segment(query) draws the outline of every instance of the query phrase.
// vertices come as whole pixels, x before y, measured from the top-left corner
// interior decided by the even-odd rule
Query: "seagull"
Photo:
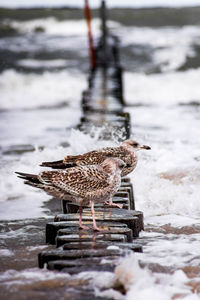
[[[109,200],[113,207],[118,205],[113,203],[112,202],[112,196],[115,194],[119,187],[121,182],[121,173],[125,165],[123,160],[116,158],[106,158],[101,164],[95,165],[78,166],[63,170],[51,171],[43,171],[38,175],[28,174],[20,172],[16,172],[19,176],[17,177],[24,179],[24,183],[43,190],[48,193],[48,194],[63,200],[69,200],[80,205],[79,229],[86,229],[88,228],[82,225],[82,206],[90,204],[91,206],[91,211],[93,222],[93,230],[100,231],[101,229],[97,227],[95,218],[94,203],[100,203]]]
[[[135,168],[137,164],[138,158],[136,152],[143,149],[150,150],[151,148],[145,145],[141,145],[137,142],[133,140],[129,139],[124,141],[123,141],[119,147],[109,147],[100,149],[85,153],[86,154],[72,156],[72,155],[65,156],[63,160],[56,161],[50,162],[44,162],[40,165],[43,167],[50,167],[54,169],[64,169],[84,165],[94,165],[102,163],[107,157],[116,157],[121,159],[125,162],[126,166],[122,171],[122,177],[132,172]]]

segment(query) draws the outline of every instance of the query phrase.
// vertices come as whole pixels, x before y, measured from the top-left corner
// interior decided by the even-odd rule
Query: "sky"
[[[200,0],[106,0],[107,6],[110,7],[126,7],[124,6],[131,7],[145,7],[166,6],[174,7],[187,6],[195,6],[195,5],[199,6],[200,4]],[[0,0],[0,7],[8,7],[12,8],[19,7],[24,7],[51,6],[55,7],[64,6],[75,6],[82,7],[84,3],[84,0]],[[99,6],[101,0],[89,0],[90,5],[93,7]]]

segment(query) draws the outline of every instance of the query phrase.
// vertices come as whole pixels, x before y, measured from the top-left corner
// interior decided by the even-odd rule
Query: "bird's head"
[[[130,151],[134,152],[140,150],[144,149],[145,150],[150,150],[151,148],[149,146],[145,145],[141,145],[137,142],[134,140],[129,139],[124,141],[123,141],[121,145],[123,147]]]

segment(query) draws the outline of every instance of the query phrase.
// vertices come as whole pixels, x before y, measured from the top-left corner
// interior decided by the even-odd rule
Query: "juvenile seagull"
[[[94,203],[99,203],[104,202],[107,200],[112,203],[112,196],[115,194],[119,187],[121,182],[121,170],[125,167],[125,163],[121,159],[115,158],[108,158],[98,165],[77,166],[65,170],[51,171],[45,171],[37,175],[28,174],[19,172],[15,172],[20,176],[17,177],[24,179],[26,184],[42,189],[48,193],[48,194],[63,200],[68,200],[80,204],[80,209],[79,228],[86,229],[82,224],[82,206],[90,204],[91,206],[91,211],[93,222],[93,229],[99,231],[100,229],[96,226],[94,207]],[[112,206],[116,206],[113,202]]]
[[[145,145],[141,145],[135,141],[130,139],[122,142],[119,147],[109,147],[96,150],[80,155],[74,155],[76,156],[68,155],[62,160],[50,162],[43,162],[40,166],[46,167],[50,167],[54,169],[64,169],[76,166],[87,165],[94,165],[102,163],[107,157],[116,157],[121,159],[125,162],[126,166],[122,171],[122,177],[125,176],[134,170],[137,164],[138,159],[136,151],[143,149],[147,150],[151,149],[150,147]]]

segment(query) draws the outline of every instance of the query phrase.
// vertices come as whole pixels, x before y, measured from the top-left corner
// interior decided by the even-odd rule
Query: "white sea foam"
[[[133,254],[121,260],[121,263],[116,267],[115,272],[117,280],[122,284],[127,292],[126,299],[129,300],[135,299],[136,300],[157,299],[162,300],[171,300],[174,294],[183,294],[183,299],[197,300],[198,296],[194,295],[186,284],[190,279],[186,276],[182,270],[178,270],[171,274],[152,273],[147,269],[143,269],[139,266],[138,261],[134,254]]]
[[[48,17],[50,18],[36,19],[25,21],[17,21],[5,20],[2,22],[6,25],[12,26],[14,28],[21,34],[13,37],[7,37],[0,40],[0,49],[7,50],[14,52],[29,51],[27,52],[32,53],[43,51],[53,52],[58,51],[63,51],[64,48],[67,51],[73,51],[77,52],[79,56],[87,57],[88,53],[88,43],[87,28],[86,23],[84,19],[74,21],[72,20],[60,21],[53,17]],[[92,19],[92,29],[94,36],[98,36],[100,33],[100,28],[101,24],[99,19]],[[110,21],[108,23],[109,28],[117,28],[120,26],[118,22]],[[38,28],[42,29],[44,32],[33,34]]]
[[[145,47],[149,46],[152,48],[148,51],[151,53],[153,61],[159,66],[160,66],[162,71],[167,71],[174,70],[178,68],[183,65],[188,57],[192,57],[195,55],[195,51],[193,48],[193,44],[199,44],[199,36],[200,38],[199,26],[185,26],[181,27],[165,27],[161,28],[139,27],[125,27],[117,28],[116,34],[119,35],[123,45],[128,46],[142,45]]]
[[[15,173],[15,171],[18,171],[36,174],[43,170],[38,165],[43,161],[45,161],[48,157],[47,152],[51,158],[53,157],[52,152],[59,156],[63,157],[67,150],[61,147],[53,150],[51,149],[46,149],[46,151],[41,152],[37,149],[35,152],[24,154],[19,161],[8,162],[7,167],[2,169],[1,176],[0,174],[1,179],[0,183],[2,192],[1,203],[0,219],[7,220],[11,220],[24,219],[29,218],[42,217],[46,216],[45,208],[41,208],[44,202],[50,199],[51,197],[41,191],[28,186],[24,185],[22,180],[19,179]]]
[[[200,68],[196,69],[192,69],[182,72],[174,72],[158,74],[149,74],[129,73],[125,73],[124,79],[125,85],[125,97],[126,101],[132,104],[136,103],[143,104],[151,104],[162,105],[168,106],[172,104],[184,103],[188,103],[192,101],[200,101],[200,91],[198,87],[199,78],[200,74]]]
[[[138,127],[134,129],[136,138],[141,140],[141,131],[146,144],[151,144],[152,150],[147,153],[139,153],[140,158],[137,168],[131,175],[135,188],[137,208],[145,212],[145,216],[164,214],[180,214],[192,216],[199,215],[200,209],[198,198],[198,194],[200,167],[196,160],[198,156],[199,142],[197,138],[198,134],[198,121],[189,111],[172,107],[165,108],[166,103],[161,100],[160,104],[164,108],[152,107],[148,109],[145,107],[135,108],[130,110]]]
[[[171,26],[157,28],[147,27],[125,27],[117,28],[121,39],[122,39],[122,44],[126,45],[137,44],[146,45],[150,45],[153,47],[170,47],[179,45],[183,47],[190,45],[195,38],[199,37],[200,33],[199,32],[199,26],[186,25],[188,26],[177,27]]]
[[[62,59],[48,60],[44,60],[26,59],[22,59],[17,61],[17,64],[21,66],[34,68],[34,69],[46,67],[50,68],[67,67],[70,61]]]
[[[66,71],[55,72],[55,73],[46,72],[42,74],[27,74],[19,73],[14,70],[10,69],[3,72],[0,76],[1,99],[0,108],[12,109],[17,108],[31,108],[41,106],[43,105],[48,106],[54,105],[63,102],[73,102],[79,104],[81,97],[81,93],[86,86],[86,77],[78,73],[74,73]]]
[[[38,27],[42,28],[45,32],[46,34],[53,35],[67,35],[71,36],[80,35],[86,35],[87,33],[87,28],[85,20],[78,20],[72,21],[74,20],[58,21],[56,18],[52,17],[47,17],[49,18],[40,19],[36,19],[25,21],[11,21],[11,25],[22,33],[29,33],[35,31]],[[97,19],[96,18],[93,22],[94,30],[99,27],[100,23],[101,22]]]
[[[153,224],[155,224],[159,226],[163,226],[163,225],[167,224],[173,227],[180,228],[184,227],[185,226],[189,226],[200,225],[200,222],[199,217],[189,216],[184,216],[172,214],[165,214],[167,215],[150,216],[146,218],[146,223]]]
[[[80,99],[81,92],[86,86],[86,78],[79,73],[71,73],[66,71],[54,72],[55,73],[46,72],[40,75],[36,74],[25,74],[19,73],[13,70],[7,70],[2,73],[0,77],[1,97],[1,108],[37,107],[43,105],[51,105],[57,103],[71,100]],[[181,102],[188,103],[195,100],[199,101],[200,97],[200,92],[198,88],[200,72],[200,69],[195,69],[177,73],[173,72],[165,74],[152,74],[150,75],[134,73],[125,73],[124,79],[125,85],[125,99],[132,104],[140,102],[142,104],[176,104]],[[77,81],[79,82],[77,87]]]
[[[4,23],[7,24],[9,23],[12,27],[18,30],[19,32],[24,33],[29,33],[33,32],[39,28],[43,29],[44,30],[46,34],[50,35],[77,36],[87,36],[87,25],[85,20],[84,19],[78,20],[70,20],[60,21],[58,20],[54,17],[47,17],[49,18],[36,19],[24,21],[15,21],[5,20]],[[100,33],[100,29],[101,23],[100,19],[93,18],[92,21],[92,31],[94,35],[99,35]],[[116,22],[112,21],[108,21],[108,26],[114,28],[118,28],[119,24]]]
[[[178,268],[182,268],[187,265],[194,266],[197,264],[194,258],[198,258],[199,252],[199,244],[200,234],[196,233],[197,234],[191,234],[187,235],[183,234],[178,235],[174,234],[159,234],[158,236],[154,237],[151,232],[144,232],[140,235],[142,239],[146,240],[147,244],[146,243],[144,250],[144,254],[140,258],[144,263],[148,261],[148,263],[157,264],[170,267],[173,269],[173,267]],[[156,225],[154,222],[154,226]]]
[[[9,37],[0,40],[0,49],[5,50],[9,50],[13,52],[17,52],[26,51],[30,53],[40,52],[46,51],[48,52],[63,51],[64,48],[67,51],[74,51],[78,52],[79,56],[87,56],[86,52],[88,47],[87,39],[87,35],[73,36],[62,36],[64,35],[58,36],[58,35],[53,38],[49,35],[44,34],[36,35],[29,34],[31,35],[25,36],[21,35],[13,37]],[[80,46],[81,43],[81,48]]]
[[[49,272],[48,270],[42,269],[44,270],[40,270],[37,268],[31,268],[33,269],[28,269],[20,271],[13,270],[9,270],[1,274],[1,283],[5,282],[8,286],[13,284],[22,285],[22,286],[26,283],[44,281],[59,279],[64,281],[70,278],[70,275],[66,273],[61,273]]]
[[[13,256],[14,254],[14,252],[8,249],[0,249],[0,253],[1,257],[4,256]]]
[[[16,238],[23,239],[28,236],[33,235],[38,235],[38,230],[40,230],[39,227],[38,227],[34,225],[27,225],[23,224],[23,227],[16,230],[12,230],[11,228],[8,232],[5,232],[1,233],[1,239],[11,239]],[[32,230],[31,234],[30,231],[30,230]],[[35,232],[32,231],[35,230]],[[14,219],[13,221],[15,221]]]

